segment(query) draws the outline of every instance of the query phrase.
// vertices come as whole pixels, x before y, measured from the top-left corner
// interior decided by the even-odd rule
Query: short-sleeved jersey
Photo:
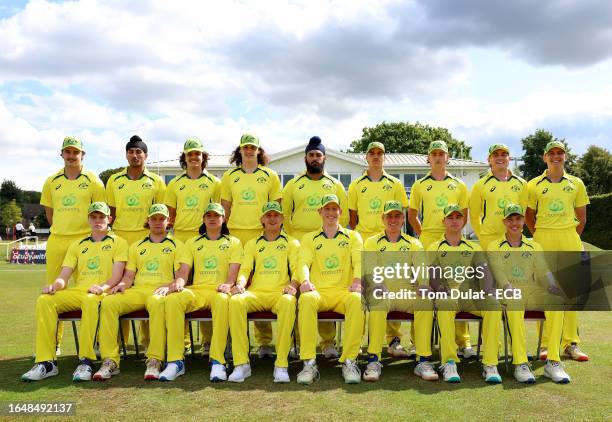
[[[240,167],[225,172],[221,180],[221,199],[232,202],[230,215],[228,223],[229,229],[246,229],[250,230],[263,228],[260,222],[261,210],[264,204],[269,201],[277,201],[281,199],[282,195],[280,181],[278,175],[270,168],[259,165],[253,173],[247,173]]]
[[[90,236],[78,241],[73,242],[70,246],[64,259],[62,266],[71,268],[77,272],[78,276],[76,280],[76,288],[82,289],[86,290],[93,285],[103,283],[111,278],[113,264],[116,262],[127,262],[128,258],[128,246],[127,241],[113,234],[109,234],[100,241],[96,242]]]
[[[384,172],[380,180],[376,181],[372,181],[366,171],[366,173],[351,183],[348,191],[349,205],[349,209],[357,212],[358,216],[358,223],[356,229],[361,233],[372,233],[384,230],[384,225],[381,218],[385,202],[393,200],[400,202],[403,208],[407,208],[409,204],[407,196],[403,185],[398,179]]]
[[[152,242],[150,238],[148,236],[139,242],[133,243],[129,248],[129,255],[126,270],[135,271],[136,273],[134,284],[135,287],[147,287],[156,288],[173,281],[175,277],[175,271],[179,269],[181,263],[191,265],[191,260],[184,244],[177,239],[165,238],[159,243]]]
[[[344,226],[348,223],[349,218],[346,192],[341,182],[324,172],[322,177],[317,180],[313,180],[304,172],[286,183],[282,193],[284,217],[284,227],[290,234],[293,230],[303,232],[313,231],[321,228],[321,218],[319,211],[322,197],[329,194],[334,194],[338,196],[342,212],[339,223]]]
[[[298,272],[298,258],[300,245],[298,241],[282,231],[275,240],[269,241],[263,236],[249,240],[244,248],[244,252],[238,281],[245,286],[251,272],[253,276],[249,290],[272,292],[278,293],[294,279],[299,281]]]
[[[450,267],[455,269],[461,267],[465,268],[470,267],[475,267],[486,264],[486,260],[482,248],[477,244],[462,237],[458,246],[451,246],[445,237],[433,243],[427,248],[426,259],[428,266],[439,266],[443,269]],[[445,278],[446,284],[451,288],[457,288],[465,284],[461,281],[450,278]],[[458,275],[456,271],[452,274]]]
[[[504,287],[509,283],[514,287],[518,287],[522,285],[534,285],[545,278],[544,277],[549,270],[545,260],[542,247],[532,239],[522,236],[521,242],[518,247],[512,247],[504,236],[489,244],[487,248],[487,255],[490,266],[498,287]]]
[[[215,176],[209,173],[205,170],[200,177],[193,179],[184,172],[178,175],[170,181],[166,189],[164,203],[168,206],[176,209],[176,215],[174,226],[175,230],[190,231],[197,231],[202,223],[202,216],[207,205],[212,202],[220,202],[220,180]]]
[[[575,213],[575,208],[581,207],[590,203],[584,184],[580,178],[564,173],[559,183],[553,183],[547,176],[546,170],[543,174],[529,181],[528,186],[529,196],[528,207],[535,211],[536,219],[535,228],[560,229],[575,228],[579,223]]]
[[[41,205],[53,209],[53,223],[50,229],[50,233],[58,235],[76,235],[81,234],[86,235],[91,229],[88,223],[88,208],[91,203],[105,200],[103,183],[94,173],[83,168],[76,179],[71,180],[66,177],[63,169],[47,178],[44,184],[40,201]]]
[[[506,230],[503,221],[504,217],[503,214],[505,207],[509,204],[518,204],[525,210],[527,206],[528,195],[527,182],[523,179],[511,173],[506,181],[502,181],[498,179],[489,171],[486,175],[478,180],[473,187],[469,199],[469,207],[470,221],[473,229],[478,236],[484,235],[486,236],[503,235]]]
[[[307,233],[302,239],[300,251],[299,264],[302,277],[300,281],[309,280],[318,289],[343,288],[347,287],[351,284],[354,277],[361,277],[361,255],[363,244],[360,234],[354,231],[341,227],[333,238],[327,238],[322,230]]]
[[[106,188],[107,202],[109,206],[116,208],[115,220],[113,223],[113,229],[124,231],[139,231],[144,229],[144,223],[146,222],[148,211],[151,205],[155,203],[162,203],[164,199],[165,185],[160,176],[145,169],[140,178],[133,180],[127,176],[127,167],[123,170],[114,174],[108,179]]]
[[[447,204],[457,204],[463,209],[468,208],[468,192],[465,183],[461,180],[447,173],[444,179],[439,181],[435,180],[429,172],[426,176],[416,181],[411,189],[409,207],[420,212],[422,216],[422,231],[443,233],[445,229],[443,223],[443,211]]]
[[[228,235],[222,235],[218,240],[210,240],[205,234],[188,240],[186,244],[194,272],[193,285],[202,285],[216,288],[220,284],[226,281],[230,264],[240,264],[242,259],[243,252],[241,243],[238,238]]]

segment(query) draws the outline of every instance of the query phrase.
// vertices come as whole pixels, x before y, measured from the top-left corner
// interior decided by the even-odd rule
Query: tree
[[[104,184],[105,185],[112,174],[116,173],[122,170],[123,170],[124,167],[120,167],[118,168],[108,169],[101,172],[99,175],[100,178]]]
[[[4,204],[9,202],[14,199],[16,202],[21,203],[22,190],[18,187],[14,181],[10,180],[4,180],[0,186],[0,203]]]
[[[524,162],[519,167],[525,180],[529,180],[543,173],[547,166],[543,159],[544,152],[546,144],[552,141],[560,141],[567,147],[566,154],[567,159],[566,164],[566,170],[572,174],[576,156],[571,153],[566,141],[563,139],[554,138],[551,132],[539,129],[535,133],[523,138],[521,141],[524,154],[522,158]]]
[[[582,179],[585,184],[587,191],[590,196],[604,194],[612,192],[612,154],[606,149],[591,145],[585,153],[577,161],[575,170],[575,174]]]
[[[455,139],[449,131],[445,128],[437,127],[433,127],[419,123],[412,124],[408,122],[383,122],[373,127],[364,127],[361,138],[353,141],[350,145],[349,152],[365,152],[369,143],[375,141],[383,143],[387,152],[426,154],[429,143],[435,140],[442,140],[447,143],[451,157],[467,159],[471,159],[471,147],[467,145],[462,141]]]
[[[14,198],[7,203],[3,205],[0,211],[0,224],[13,227],[17,222],[23,219],[21,212],[21,208],[17,204]]]
[[[40,201],[41,196],[41,192],[35,191],[22,191],[22,203],[25,204],[38,204]]]

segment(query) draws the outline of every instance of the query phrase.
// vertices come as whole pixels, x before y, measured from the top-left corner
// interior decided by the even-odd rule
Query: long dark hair
[[[202,151],[202,171],[206,168],[208,163],[209,155],[206,151]],[[183,151],[180,156],[179,159],[181,168],[185,170],[187,169],[186,155]]]
[[[231,153],[230,164],[234,164],[238,167],[241,167],[242,163],[242,157],[240,153],[240,145]],[[265,151],[262,147],[258,147],[257,160],[258,164],[266,167],[270,160]]]
[[[221,231],[221,235],[229,235],[230,233],[226,223],[225,220],[222,224]],[[205,223],[202,223],[198,230],[200,235],[202,235],[206,234],[206,228]]]

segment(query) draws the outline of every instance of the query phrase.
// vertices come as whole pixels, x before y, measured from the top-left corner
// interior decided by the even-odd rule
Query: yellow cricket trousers
[[[155,288],[145,286],[141,287],[137,286],[128,289],[124,292],[106,296],[102,301],[100,309],[100,319],[99,340],[102,359],[110,358],[119,366],[119,346],[117,341],[120,316],[136,311],[146,309],[149,315],[150,340],[146,355],[150,359],[165,360],[166,337],[165,314],[165,303],[166,297],[153,294]]]
[[[217,291],[215,287],[199,285],[195,285],[181,291],[169,294],[166,298],[165,310],[168,341],[168,361],[184,360],[185,314],[201,309],[210,309],[212,314],[212,335],[210,353],[210,359],[225,364],[224,353],[226,346],[229,326],[228,319],[228,313],[229,295]]]
[[[300,334],[300,360],[314,359],[316,355],[317,325],[317,313],[323,311],[333,311],[345,315],[345,334],[342,345],[343,349],[339,361],[343,363],[345,359],[355,360],[359,352],[365,319],[361,301],[361,293],[351,292],[346,288],[329,288],[302,293],[298,300],[298,323]]]
[[[58,315],[64,312],[82,310],[82,318],[80,323],[79,348],[79,359],[87,358],[93,361],[97,359],[94,349],[96,330],[98,325],[99,305],[104,296],[87,293],[85,289],[68,288],[70,289],[61,290],[52,295],[44,294],[39,296],[36,303],[36,362],[52,361],[56,360],[56,346],[58,323]]]
[[[232,347],[234,366],[249,363],[249,342],[247,334],[247,316],[248,312],[269,311],[277,315],[277,333],[275,366],[288,368],[288,355],[291,345],[291,340],[296,311],[296,296],[277,292],[248,290],[244,293],[232,296],[229,302],[229,324],[232,340]]]

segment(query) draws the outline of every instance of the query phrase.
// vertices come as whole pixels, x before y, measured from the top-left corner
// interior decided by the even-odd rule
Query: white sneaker
[[[566,348],[563,355],[564,357],[568,357],[574,360],[579,361],[588,361],[589,359],[588,355],[582,351],[580,349],[577,344],[571,344],[566,347]]]
[[[323,348],[322,353],[326,359],[336,359],[340,356],[339,352],[336,347],[332,345],[328,345]]]
[[[85,363],[80,363],[77,367],[73,373],[73,381],[76,382],[87,381],[91,381],[93,372],[92,368],[89,364]]]
[[[289,352],[289,355],[288,355],[290,359],[299,359],[299,346],[296,346],[292,345]]]
[[[298,374],[297,378],[297,382],[300,384],[310,385],[317,379],[320,377],[319,372],[316,363],[315,359],[312,359],[304,361],[304,365],[302,371]]]
[[[274,383],[289,383],[290,381],[289,373],[288,372],[288,368],[282,367],[276,367],[275,365],[273,375],[274,379]]]
[[[159,378],[160,381],[173,381],[178,377],[185,374],[185,364],[181,359],[176,361],[168,362],[166,368],[160,373]]]
[[[470,347],[459,348],[457,352],[457,355],[466,359],[468,359],[472,358],[476,356],[476,350],[469,346]]]
[[[27,372],[22,375],[21,380],[24,381],[38,381],[49,377],[58,375],[59,372],[56,364],[52,362],[41,362],[42,363],[37,363]],[[50,371],[46,370],[45,363],[49,364],[49,363],[53,366]]]
[[[360,383],[361,379],[361,372],[356,362],[350,359],[346,359],[342,367],[342,374],[346,384],[355,384]]]
[[[395,337],[391,342],[388,347],[387,349],[387,353],[391,356],[400,358],[407,357],[409,356],[407,351],[401,344],[400,339],[399,337]]]
[[[244,382],[245,379],[251,376],[251,369],[250,364],[243,364],[241,365],[237,365],[229,376],[228,379],[229,382],[235,382],[239,383]]]
[[[544,370],[544,376],[548,378],[552,379],[553,382],[558,383],[565,384],[570,382],[570,377],[565,371],[561,363],[557,361],[552,361],[548,360],[546,364]]]
[[[99,381],[106,380],[110,379],[111,377],[120,373],[119,369],[116,363],[111,359],[106,358],[103,362],[100,368],[93,376],[93,380]]]
[[[483,365],[483,371],[482,375],[485,381],[485,382],[493,384],[498,384],[502,382],[502,379],[498,371],[497,366],[489,365]]]
[[[268,345],[261,345],[263,346],[259,346],[257,353],[259,358],[262,359],[271,359],[274,357],[274,353],[272,348]]]
[[[158,359],[152,358],[147,360],[146,365],[146,370],[144,376],[144,380],[155,380],[159,379],[162,363]]]
[[[431,362],[427,361],[423,361],[418,363],[415,367],[414,374],[427,381],[438,381],[439,377],[434,368]]]
[[[525,362],[524,364],[516,365],[514,372],[514,376],[517,381],[521,383],[534,384],[536,381],[535,377],[529,366]]]
[[[211,369],[210,378],[209,378],[211,382],[217,382],[226,381],[227,379],[226,366],[216,361],[212,361]]]
[[[365,369],[363,375],[363,380],[368,381],[378,381],[381,375],[383,365],[378,361],[372,361],[368,363]]]
[[[458,383],[461,381],[460,377],[458,373],[456,364],[453,360],[449,360],[446,364],[442,365],[440,369],[442,370],[443,374],[443,378],[445,382],[452,383]]]

